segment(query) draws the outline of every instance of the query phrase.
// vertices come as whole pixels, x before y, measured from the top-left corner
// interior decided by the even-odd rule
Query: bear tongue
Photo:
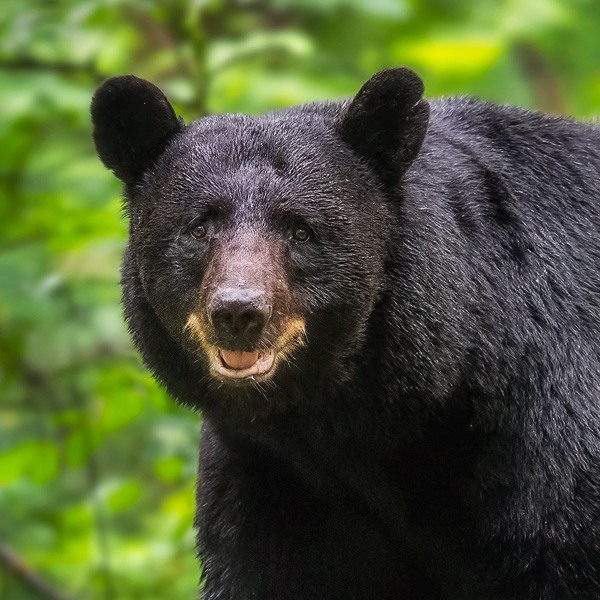
[[[253,366],[259,359],[259,351],[246,352],[236,351],[220,350],[222,360],[226,367],[237,370],[247,369]]]

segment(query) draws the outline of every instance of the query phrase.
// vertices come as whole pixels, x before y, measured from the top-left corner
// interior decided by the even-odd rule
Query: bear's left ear
[[[426,133],[429,117],[429,104],[423,98],[424,84],[415,72],[405,68],[395,68],[381,71],[366,82],[341,116],[336,125],[339,135],[359,156],[365,159],[385,184],[394,185],[400,180],[419,152]]]
[[[94,128],[93,136],[97,151],[103,163],[115,173],[125,184],[133,184],[137,182],[144,171],[154,163],[173,136],[183,130],[184,126],[182,120],[178,119],[172,107],[160,89],[149,82],[131,75],[108,78],[98,88],[92,100],[91,113]]]

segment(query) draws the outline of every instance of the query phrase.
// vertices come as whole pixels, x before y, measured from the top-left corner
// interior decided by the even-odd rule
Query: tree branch
[[[533,89],[537,103],[543,111],[558,115],[563,115],[567,113],[567,108],[561,84],[557,74],[541,52],[532,43],[519,42],[515,48],[522,71]]]
[[[39,596],[48,600],[68,600],[68,598],[57,591],[48,583],[37,574],[30,569],[22,560],[5,546],[0,543],[0,565],[8,572],[14,576],[25,586]]]
[[[51,72],[63,74],[86,74],[90,76],[98,82],[103,81],[108,75],[100,73],[92,63],[72,63],[64,61],[45,61],[30,57],[18,57],[13,59],[8,58],[0,58],[0,70],[17,71],[28,71]]]

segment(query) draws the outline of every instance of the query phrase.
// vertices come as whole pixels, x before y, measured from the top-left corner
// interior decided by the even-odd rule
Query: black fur
[[[451,99],[432,103],[430,121],[419,78],[400,68],[374,76],[351,102],[309,105],[256,117],[238,115],[210,117],[183,128],[154,87],[117,78],[98,90],[94,102],[95,139],[102,159],[126,182],[131,236],[123,267],[124,304],[130,330],[148,366],[174,397],[204,411],[197,517],[200,553],[204,567],[204,600],[593,600],[600,596],[600,131],[592,125],[473,100]],[[265,269],[274,269],[286,299],[275,310],[304,318],[306,338],[266,380],[236,386],[215,376],[199,343],[190,336],[185,321],[194,310],[202,314],[204,275],[241,248],[242,240],[266,252]],[[300,243],[291,235],[299,223],[311,230],[310,240]],[[153,117],[150,139],[140,135],[144,115]],[[129,122],[141,96],[148,102],[135,124]],[[189,234],[200,221],[205,229],[201,240]]]

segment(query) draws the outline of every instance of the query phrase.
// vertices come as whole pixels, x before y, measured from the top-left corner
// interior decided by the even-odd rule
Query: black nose
[[[254,350],[263,330],[271,315],[271,305],[267,301],[265,293],[259,290],[249,289],[226,288],[217,291],[210,300],[208,310],[218,345],[227,349],[247,351]]]

